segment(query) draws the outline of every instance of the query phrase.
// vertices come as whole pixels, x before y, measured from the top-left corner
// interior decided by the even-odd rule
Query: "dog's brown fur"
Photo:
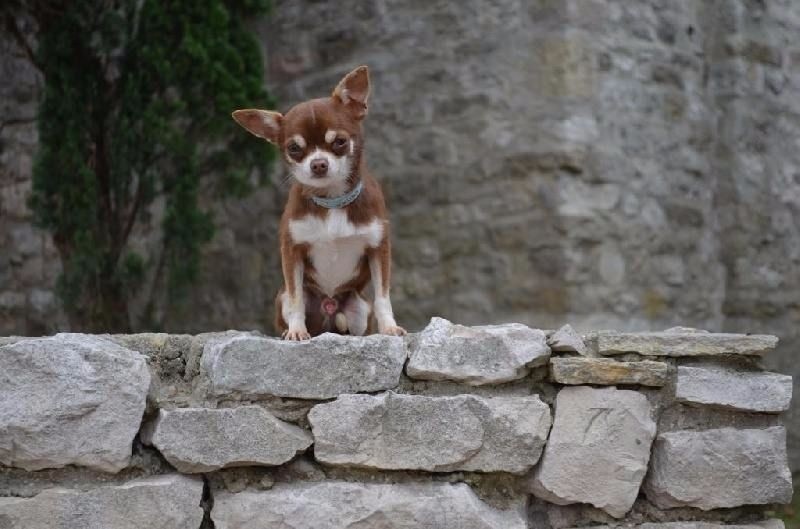
[[[378,311],[376,324],[379,332],[390,334],[405,334],[404,330],[395,324],[389,300],[391,265],[390,235],[384,196],[377,181],[370,175],[363,158],[362,120],[366,116],[369,79],[367,68],[362,66],[351,72],[339,83],[331,97],[304,102],[294,107],[284,116],[275,112],[256,110],[240,110],[233,113],[234,118],[250,132],[280,147],[285,162],[297,173],[308,156],[322,155],[335,162],[347,157],[349,172],[336,187],[351,190],[362,181],[364,187],[357,199],[343,208],[347,222],[346,228],[356,232],[369,226],[379,227],[380,240],[366,245],[349,279],[335,287],[334,292],[325,292],[319,284],[327,270],[316,270],[312,254],[312,243],[297,241],[292,228],[298,222],[316,218],[323,224],[332,215],[330,210],[313,202],[309,197],[345,194],[340,189],[334,190],[334,181],[328,186],[318,186],[315,180],[297,181],[293,184],[280,224],[280,245],[285,286],[276,298],[276,329],[288,339],[303,339],[328,331],[336,331],[336,325],[320,309],[321,301],[327,298],[335,299],[341,307],[352,307],[362,301],[365,290],[372,284]],[[346,138],[349,152],[328,140],[333,131],[341,144]],[[323,243],[336,246],[338,238]],[[298,282],[300,270],[303,278]]]

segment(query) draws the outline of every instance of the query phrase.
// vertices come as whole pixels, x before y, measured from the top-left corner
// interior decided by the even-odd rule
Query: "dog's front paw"
[[[282,337],[284,340],[297,341],[308,340],[311,338],[309,334],[306,329],[298,329],[300,330],[293,329],[289,329],[283,333]]]
[[[407,332],[404,328],[394,325],[396,326],[389,326],[381,330],[381,334],[393,336],[403,336],[407,334]]]

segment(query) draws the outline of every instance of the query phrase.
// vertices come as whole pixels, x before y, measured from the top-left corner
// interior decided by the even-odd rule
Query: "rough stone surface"
[[[66,489],[48,489],[31,498],[0,498],[0,528],[10,529],[198,529],[204,515],[200,505],[204,483],[198,478],[175,475],[163,475],[130,482],[120,486],[107,486],[86,491]]]
[[[727,524],[710,522],[688,521],[683,521],[652,523],[644,523],[635,525],[627,526],[631,529],[786,529],[783,521],[779,519],[771,519],[763,521],[744,524]],[[593,529],[612,529],[612,526],[592,526]]]
[[[412,378],[428,380],[451,380],[474,385],[497,384],[522,378],[529,372],[529,368],[545,364],[550,356],[544,332],[519,324],[510,324],[470,327],[453,324],[447,320],[435,317],[423,331],[409,340],[409,361],[405,371]]]
[[[597,333],[598,352],[603,355],[612,355],[633,352],[648,356],[669,356],[673,357],[696,356],[713,356],[726,354],[739,355],[763,355],[776,347],[778,340],[776,336],[733,334],[729,333],[675,332],[663,332],[624,333],[610,332]]]
[[[498,471],[519,473],[527,471],[538,461],[551,424],[550,409],[537,396],[484,398],[468,395],[452,397],[430,397],[389,393],[377,396],[363,395],[343,395],[335,401],[315,406],[308,415],[315,440],[314,454],[317,460],[330,464],[383,469],[416,469],[433,471],[470,470],[486,472]]]
[[[555,402],[556,413],[552,431],[540,464],[537,468],[532,481],[532,490],[538,497],[558,504],[589,503],[617,518],[622,517],[632,507],[647,469],[651,446],[657,427],[651,416],[651,408],[645,396],[638,392],[613,388],[566,387],[560,391]]]
[[[650,361],[622,362],[607,358],[555,357],[550,360],[551,378],[557,383],[573,385],[589,384],[602,385],[631,384],[660,387],[664,385],[668,379],[669,367],[665,362]]]
[[[781,336],[779,348],[765,358],[770,370],[799,375],[800,326],[795,315],[800,292],[800,191],[800,151],[792,139],[800,136],[799,2],[616,0],[519,1],[513,0],[448,2],[275,0],[269,20],[255,23],[268,54],[265,79],[283,112],[299,101],[328,94],[343,73],[362,62],[369,64],[374,87],[366,125],[368,163],[384,184],[392,222],[394,263],[392,299],[398,322],[411,330],[422,328],[434,313],[466,325],[513,321],[554,329],[568,320],[579,332],[600,328],[633,330],[662,329],[685,322],[713,330],[764,332]],[[0,146],[0,334],[42,335],[68,328],[54,289],[61,266],[51,236],[32,227],[27,201],[38,138],[34,119],[42,87],[41,75],[5,33],[0,38]],[[266,185],[248,198],[219,199],[212,185],[200,198],[214,213],[216,236],[203,250],[200,275],[184,306],[162,311],[164,330],[193,333],[226,328],[272,330],[274,296],[281,283],[277,232],[286,186]],[[800,467],[800,402],[790,409],[790,446]],[[161,239],[147,227],[133,237],[156,248]],[[476,138],[489,142],[477,149]]]
[[[178,409],[170,411],[161,410],[154,426],[152,442],[172,465],[184,473],[206,472],[229,467],[254,465],[261,466],[279,465],[288,461],[311,445],[313,441],[309,433],[301,428],[278,419],[259,406],[245,406],[235,408],[213,409]]]
[[[139,428],[151,379],[144,356],[100,337],[78,334],[60,334],[53,337],[24,340],[0,347],[0,463],[30,470],[77,465],[115,473],[127,466],[130,458],[132,442]]]
[[[525,529],[527,525],[522,504],[503,510],[491,507],[480,500],[466,484],[386,484],[339,482],[279,485],[268,491],[232,493],[221,492],[216,495],[212,517],[218,529],[261,529],[265,527],[290,527],[294,529],[393,529],[398,528],[433,529]]]
[[[267,338],[241,336],[208,344],[203,353],[202,365],[211,381],[214,394],[220,396],[236,394],[255,396],[269,395],[309,399],[330,399],[344,393],[378,391],[397,387],[406,357],[403,338],[379,335],[363,337],[344,337],[332,334],[326,334],[307,341],[296,342]]]
[[[745,524],[726,524],[707,522],[675,522],[653,523],[644,523],[636,526],[637,529],[784,529],[785,525],[781,519],[771,519],[763,521]]]
[[[644,488],[648,499],[660,508],[688,506],[707,510],[755,504],[788,503],[792,497],[792,485],[791,474],[787,465],[786,434],[784,427],[773,427],[761,430],[724,428],[702,431],[679,431],[660,434],[654,444],[651,466]]]
[[[556,352],[572,352],[577,353],[583,356],[587,356],[589,352],[581,335],[574,330],[571,325],[566,324],[550,336],[547,342],[551,349]]]
[[[676,400],[687,403],[700,404],[745,411],[778,413],[788,409],[792,398],[792,377],[776,373],[764,372],[746,372],[719,366],[710,367],[680,366],[677,371],[677,378],[675,394]]]

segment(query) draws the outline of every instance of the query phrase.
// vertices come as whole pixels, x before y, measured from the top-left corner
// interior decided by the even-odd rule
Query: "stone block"
[[[59,334],[53,337],[25,339],[0,347],[0,463],[30,470],[77,465],[115,473],[127,466],[131,455],[132,442],[140,426],[150,382],[150,377],[144,356],[100,337],[80,334]]]
[[[619,519],[632,507],[647,469],[651,444],[656,432],[656,425],[651,416],[651,406],[643,394],[633,391],[610,388],[597,389],[583,386],[562,388],[557,397],[555,407],[556,413],[552,431],[541,462],[536,470],[531,483],[533,493],[544,500],[561,505],[576,503],[588,503]]]
[[[203,485],[202,479],[172,474],[157,476],[134,481],[118,486],[106,486],[89,490],[48,489],[31,498],[0,498],[0,527],[7,529],[193,529],[199,528],[203,517],[201,504]]]
[[[381,469],[413,469],[439,472],[458,470],[523,473],[529,470],[539,459],[551,424],[550,409],[537,396],[483,398],[476,396],[432,397],[389,393],[376,396],[366,395],[342,395],[335,401],[315,406],[308,415],[315,441],[314,453],[317,460],[328,464]]]
[[[465,483],[449,484],[443,483],[394,484],[335,482],[301,483],[276,486],[269,491],[232,493],[222,492],[216,494],[212,517],[218,529],[262,529],[266,527],[290,527],[294,529],[388,529],[393,528],[450,529],[526,529],[527,524],[522,500],[504,511],[483,503]]]
[[[212,392],[218,396],[243,395],[258,397],[268,395],[308,399],[330,399],[344,393],[381,391],[398,386],[406,355],[403,338],[380,335],[357,337],[324,334],[310,340],[297,342],[250,336],[238,336],[208,343],[204,349],[202,364],[212,384]]]
[[[585,384],[604,385],[629,384],[658,387],[664,385],[668,379],[669,366],[663,362],[645,360],[633,362],[622,362],[607,358],[562,357],[557,358],[551,358],[550,369],[552,380],[560,384],[579,385]]]
[[[677,357],[690,356],[743,355],[760,356],[777,347],[778,338],[770,335],[754,335],[722,333],[688,332],[665,332],[624,333],[612,332],[602,332],[597,335],[598,350],[601,355],[612,355],[633,352],[648,356],[664,356]]]
[[[242,466],[271,466],[285,463],[310,446],[313,441],[310,434],[301,428],[276,418],[266,410],[258,406],[245,406],[235,408],[213,409],[192,408],[188,409],[161,410],[153,428],[152,443],[174,467],[185,473],[207,472],[223,468]]]
[[[644,488],[648,499],[660,508],[693,507],[707,510],[757,504],[788,503],[792,497],[792,485],[791,474],[787,465],[786,434],[784,427],[777,426],[761,430],[724,428],[702,431],[681,431],[661,433],[654,444],[651,466]]]
[[[544,365],[550,356],[544,332],[519,324],[511,324],[468,327],[454,324],[442,318],[433,318],[427,327],[419,334],[409,339],[409,360],[406,371],[410,378],[429,380],[451,380],[472,385],[498,384],[522,378],[529,373],[529,368]]]
[[[676,392],[675,397],[677,401],[693,404],[699,404],[735,410],[745,411],[778,413],[788,409],[792,398],[792,377],[777,373],[745,371],[739,371],[733,368],[714,366],[680,366],[677,371]]]

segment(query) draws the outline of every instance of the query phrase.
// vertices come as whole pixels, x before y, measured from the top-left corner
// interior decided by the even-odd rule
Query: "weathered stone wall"
[[[783,528],[781,521],[766,519],[773,505],[790,502],[792,490],[782,413],[788,409],[792,392],[791,377],[762,370],[760,358],[776,346],[777,338],[767,335],[715,334],[680,327],[657,333],[592,332],[582,337],[567,325],[556,332],[536,330],[517,323],[469,328],[435,317],[422,332],[403,338],[377,335],[355,338],[327,334],[305,342],[287,342],[253,333],[93,335],[65,334],[41,338],[0,337],[0,527],[7,529],[60,529],[210,529],[322,529],[412,527],[436,529],[557,529],[602,525],[654,529]]]
[[[368,124],[370,165],[381,178],[389,196],[395,240],[394,304],[401,323],[419,329],[433,313],[471,324],[513,320],[544,327],[568,320],[577,328],[654,329],[689,322],[711,330],[761,330],[781,336],[781,348],[767,359],[772,368],[795,374],[800,368],[793,355],[800,344],[800,217],[800,49],[795,38],[800,30],[800,3],[789,0],[706,0],[699,2],[600,0],[554,0],[319,2],[277,0],[271,19],[255,23],[267,50],[267,82],[284,109],[301,100],[326,94],[346,70],[360,63],[370,64],[374,88]],[[33,118],[40,81],[16,48],[2,40],[0,108],[0,333],[42,334],[67,328],[53,292],[59,266],[50,241],[31,227],[25,202],[36,139]],[[238,327],[269,331],[273,296],[280,282],[275,231],[285,192],[277,171],[274,188],[263,189],[245,201],[214,204],[219,231],[205,257],[203,277],[182,310],[165,312],[165,328],[180,333]],[[800,467],[800,408],[794,407],[788,425],[794,467]]]

